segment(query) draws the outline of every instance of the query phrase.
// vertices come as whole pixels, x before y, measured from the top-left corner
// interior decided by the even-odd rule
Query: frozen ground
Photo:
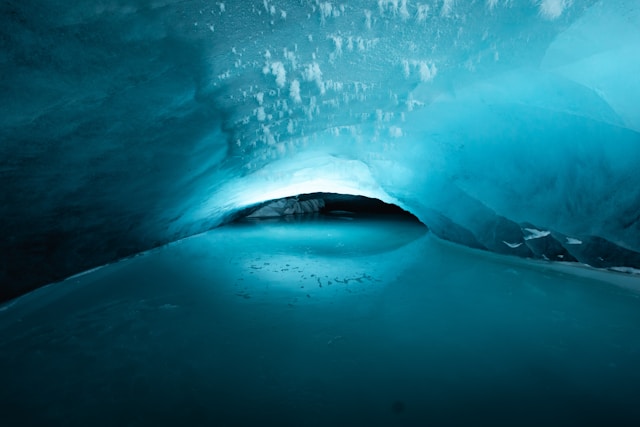
[[[229,225],[35,291],[0,307],[0,399],[3,426],[42,425],[373,426],[462,425],[636,425],[640,418],[640,294],[613,284],[623,277],[628,287],[640,282],[633,276],[557,267],[470,250],[443,242],[413,223],[348,216],[334,218],[305,216],[294,221],[250,222]]]

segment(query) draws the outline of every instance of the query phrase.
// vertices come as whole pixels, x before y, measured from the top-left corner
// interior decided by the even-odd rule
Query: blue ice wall
[[[0,278],[3,298],[74,273],[217,225],[237,209],[272,198],[314,191],[334,191],[378,197],[409,209],[443,238],[497,252],[530,257],[579,261],[602,267],[639,267],[640,235],[640,108],[636,101],[640,94],[640,11],[633,0],[437,1],[188,1],[178,0],[30,1],[7,0],[0,5],[0,247]]]

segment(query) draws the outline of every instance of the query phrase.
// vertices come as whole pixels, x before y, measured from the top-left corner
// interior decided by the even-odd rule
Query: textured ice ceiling
[[[210,1],[173,0],[4,0],[0,5],[0,294],[4,298],[83,270],[216,225],[237,209],[269,199],[316,191],[351,193],[381,198],[412,211],[440,237],[498,252],[538,258],[576,260],[603,267],[640,266],[640,8],[636,0],[422,0],[335,1],[297,0]]]

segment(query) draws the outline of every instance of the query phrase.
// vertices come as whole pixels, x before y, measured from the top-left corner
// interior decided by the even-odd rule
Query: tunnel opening
[[[385,202],[379,199],[358,195],[319,192],[303,194],[271,200],[245,208],[235,214],[228,222],[248,222],[272,221],[280,219],[290,222],[294,220],[318,220],[329,219],[352,220],[373,220],[393,222],[402,222],[411,223],[426,230],[427,226],[419,220],[416,216],[397,205]]]
[[[276,247],[313,256],[322,256],[348,258],[391,252],[420,239],[428,232],[428,228],[416,216],[396,205],[365,196],[322,192],[324,193],[310,193],[270,200],[248,207],[238,212],[222,227],[236,229],[238,235],[249,235],[266,253],[274,251]]]

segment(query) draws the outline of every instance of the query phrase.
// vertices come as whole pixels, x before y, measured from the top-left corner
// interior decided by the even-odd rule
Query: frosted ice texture
[[[300,191],[312,181],[315,192],[347,187],[354,193],[373,194],[411,210],[440,237],[502,253],[557,259],[575,259],[607,267],[637,263],[640,244],[640,108],[636,101],[640,94],[640,13],[634,0],[448,1],[228,1],[224,3],[168,0],[120,2],[9,2],[0,8],[0,139],[0,231],[3,235],[0,280],[7,295],[219,224],[227,215],[253,201],[232,194],[259,194],[264,186]],[[312,179],[314,159],[323,165]],[[327,159],[334,159],[337,167],[325,167]]]

